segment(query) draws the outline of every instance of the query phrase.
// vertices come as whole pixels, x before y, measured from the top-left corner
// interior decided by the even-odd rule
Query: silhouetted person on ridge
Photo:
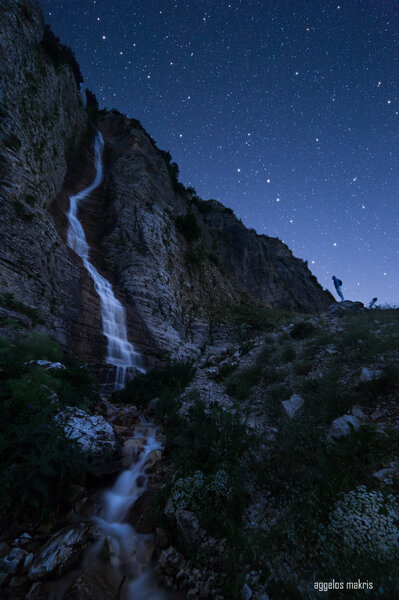
[[[334,283],[335,288],[337,292],[337,293],[342,300],[343,301],[344,301],[344,297],[342,291],[341,292],[342,281],[339,279],[334,275],[333,277],[332,275],[332,279]]]
[[[368,308],[370,309],[374,308],[378,299],[377,297],[374,297],[371,301]]]

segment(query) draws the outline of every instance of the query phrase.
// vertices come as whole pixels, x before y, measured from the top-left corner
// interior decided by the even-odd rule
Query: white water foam
[[[155,427],[143,420],[141,425],[135,428],[136,451],[132,455],[132,462],[131,467],[120,474],[112,488],[103,493],[101,512],[93,520],[100,529],[101,537],[92,549],[92,558],[102,550],[106,538],[111,539],[112,553],[112,567],[120,573],[120,577],[125,576],[127,580],[123,583],[121,598],[128,600],[165,600],[169,596],[159,589],[149,567],[152,551],[152,535],[138,534],[130,524],[124,522],[131,508],[137,499],[147,488],[146,464],[150,453],[163,447],[155,438]]]
[[[83,228],[78,217],[79,204],[85,199],[101,184],[103,177],[103,165],[102,160],[104,141],[101,133],[97,132],[94,143],[95,177],[91,185],[77,194],[70,197],[70,206],[67,215],[69,221],[68,236],[68,244],[81,258],[93,281],[95,289],[100,297],[103,333],[107,340],[107,353],[106,360],[107,364],[114,365],[116,369],[115,382],[115,389],[122,389],[125,383],[127,369],[132,367],[141,372],[145,372],[143,368],[140,354],[136,352],[133,346],[127,339],[126,320],[125,309],[115,296],[111,284],[99,274],[95,267],[91,264],[89,256],[89,248]]]

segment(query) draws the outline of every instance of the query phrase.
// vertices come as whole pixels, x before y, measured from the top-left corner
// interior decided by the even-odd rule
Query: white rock
[[[20,569],[23,565],[25,559],[28,553],[20,548],[13,548],[11,552],[1,559],[0,564],[0,570],[4,572],[10,574],[16,574]]]
[[[241,600],[249,600],[253,597],[253,593],[250,587],[245,583],[241,591]]]
[[[352,415],[359,419],[359,420],[363,420],[367,417],[366,416],[361,407],[356,405],[352,407],[351,411]]]
[[[380,482],[389,484],[392,483],[393,478],[398,475],[398,469],[394,467],[390,467],[392,468],[385,468],[373,473],[373,477],[379,480]]]
[[[289,418],[293,418],[297,412],[297,411],[301,409],[304,404],[304,400],[301,396],[297,394],[293,394],[288,400],[282,402],[282,405],[286,414]]]
[[[347,414],[339,417],[332,422],[329,428],[328,433],[328,439],[339,438],[348,435],[352,432],[352,427],[354,430],[358,430],[360,426],[359,419],[355,416]]]
[[[93,541],[98,533],[94,529],[82,524],[76,527],[74,526],[66,528],[53,535],[45,545],[30,568],[28,576],[30,580],[35,580],[52,577],[59,577],[71,568],[73,568],[81,559],[85,550],[91,541]]]
[[[64,430],[68,438],[76,440],[84,451],[89,454],[97,455],[101,455],[109,451],[113,451],[116,446],[116,442],[113,428],[101,415],[90,415],[86,412],[76,408],[68,407],[65,411],[56,415],[56,421],[62,424]]]
[[[361,371],[360,377],[360,381],[363,382],[371,381],[377,379],[381,376],[382,372],[382,370],[372,369],[365,367],[363,367]]]

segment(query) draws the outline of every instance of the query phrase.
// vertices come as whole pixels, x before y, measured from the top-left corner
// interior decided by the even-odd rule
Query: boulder
[[[374,479],[375,478],[382,483],[389,484],[387,485],[392,484],[395,479],[399,477],[399,470],[395,467],[392,467],[388,468],[384,468],[374,473],[373,474]]]
[[[68,438],[76,440],[84,452],[91,455],[100,456],[115,450],[116,446],[116,442],[113,428],[101,415],[90,415],[85,411],[77,408],[67,407],[66,410],[60,413],[56,417],[56,421],[61,424]]]
[[[328,433],[328,438],[331,440],[335,438],[340,438],[348,435],[354,430],[358,430],[360,426],[360,423],[357,417],[353,415],[346,414],[340,417],[339,417],[332,422],[329,428]]]
[[[152,533],[155,529],[157,524],[155,519],[151,512],[152,503],[159,490],[154,489],[148,489],[141,494],[134,503],[130,510],[128,520],[134,527],[137,533],[145,534]]]
[[[253,593],[250,587],[245,583],[241,591],[241,600],[251,600],[252,596],[253,598]]]
[[[22,569],[26,557],[28,553],[20,548],[17,547],[12,549],[9,553],[0,560],[0,571],[5,573],[14,575],[15,574]]]
[[[145,462],[145,473],[149,473],[153,472],[156,465],[157,464],[161,461],[162,457],[162,450],[158,449],[154,449],[156,450],[153,450],[149,453]]]
[[[71,589],[67,593],[65,600],[114,600],[119,597],[118,591],[122,583],[123,582],[115,577],[110,576],[107,570],[93,570],[88,570],[78,577]]]
[[[367,310],[362,302],[345,300],[346,301],[339,302],[332,304],[328,310],[328,314],[333,316],[337,315],[338,316],[342,316],[348,313],[359,312],[363,312]]]
[[[301,409],[304,404],[304,400],[301,396],[297,394],[293,394],[288,400],[281,402],[285,413],[289,418],[293,418],[297,412]]]
[[[379,378],[382,374],[382,370],[376,369],[372,369],[365,367],[364,366],[361,370],[360,378],[358,379],[362,382],[365,382],[374,380]]]
[[[33,581],[42,579],[59,577],[78,564],[88,546],[98,535],[98,530],[92,526],[87,525],[83,523],[77,526],[73,526],[63,529],[51,537],[43,547],[30,568],[28,576]]]
[[[129,468],[135,460],[139,457],[141,453],[144,449],[144,444],[142,439],[132,438],[128,438],[124,443],[122,447],[122,466],[125,468]]]
[[[205,533],[200,527],[197,515],[193,512],[185,510],[177,510],[175,514],[177,529],[182,542],[191,550],[195,551],[203,540],[205,535]]]

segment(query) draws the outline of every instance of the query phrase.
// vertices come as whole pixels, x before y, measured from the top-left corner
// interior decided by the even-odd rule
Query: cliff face
[[[118,114],[108,113],[99,124],[108,147],[107,159],[108,173],[106,188],[109,216],[103,240],[108,265],[117,275],[126,294],[161,347],[178,354],[194,351],[209,341],[219,315],[227,308],[245,303],[295,311],[314,312],[327,308],[333,300],[330,294],[322,289],[303,261],[294,258],[287,246],[280,241],[249,230],[235,217],[231,210],[214,200],[204,202],[195,196],[176,193],[163,155],[154,146],[153,142],[134,122]]]
[[[313,313],[327,308],[333,300],[320,286],[302,261],[296,259],[282,242],[247,230],[231,211],[214,200],[205,202],[181,187],[173,176],[173,166],[137,122],[114,112],[101,115],[98,125],[105,139],[105,181],[82,207],[81,216],[95,265],[114,285],[116,294],[127,308],[130,339],[145,356],[155,356],[158,350],[167,350],[176,356],[192,355],[217,336],[221,313],[244,303]],[[0,317],[23,313],[27,321],[33,307],[42,321],[40,327],[86,361],[103,362],[105,346],[102,334],[99,302],[91,281],[80,260],[66,245],[66,212],[69,195],[85,188],[93,177],[92,139],[94,131],[82,106],[76,69],[55,39],[44,32],[42,16],[37,0],[4,0],[0,17],[0,120],[0,196]]]
[[[48,208],[62,185],[67,171],[67,162],[82,145],[88,131],[88,119],[82,105],[78,83],[69,64],[52,39],[43,41],[44,29],[42,14],[37,0],[3,0],[0,14],[0,198],[0,308],[3,314],[14,316],[15,312],[26,321],[29,308],[34,308],[43,323],[41,327],[65,346],[77,347],[83,357],[93,353],[87,340],[78,341],[78,331],[93,329],[91,344],[98,355],[103,341],[99,333],[100,322],[90,315],[89,304],[99,304],[95,293],[79,262],[60,237]],[[78,177],[75,185],[82,185]],[[89,166],[92,157],[87,156]]]

